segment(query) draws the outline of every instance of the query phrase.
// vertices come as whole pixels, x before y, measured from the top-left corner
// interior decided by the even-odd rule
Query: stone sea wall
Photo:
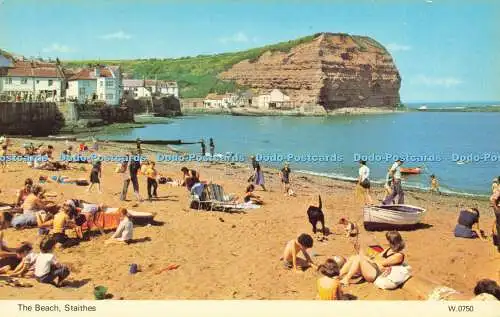
[[[0,102],[0,134],[17,135],[23,135],[44,136],[57,133],[64,124],[65,120],[63,115],[55,103],[51,102],[46,102],[42,103],[36,102],[28,102],[24,103],[16,102]]]

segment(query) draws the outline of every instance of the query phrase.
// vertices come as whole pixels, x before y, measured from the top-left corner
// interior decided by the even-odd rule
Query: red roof
[[[6,76],[9,77],[35,77],[58,78],[64,78],[61,68],[55,63],[46,62],[34,60],[35,61],[23,60],[15,60],[13,67],[9,69]]]
[[[95,76],[95,68],[85,68],[81,70],[69,78],[68,80],[72,81],[73,80],[90,80],[100,78],[113,78],[113,75],[110,69],[106,67],[102,66],[100,67],[99,68],[99,76]]]

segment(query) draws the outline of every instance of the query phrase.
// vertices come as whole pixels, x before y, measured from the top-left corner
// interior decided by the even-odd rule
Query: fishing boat
[[[411,168],[400,168],[400,172],[403,174],[420,174],[422,170],[422,169],[418,167],[415,167]]]
[[[415,227],[421,220],[426,211],[424,208],[408,205],[383,205],[379,206],[365,206],[363,210],[364,225],[365,229],[370,230],[385,229],[390,230],[410,228]]]

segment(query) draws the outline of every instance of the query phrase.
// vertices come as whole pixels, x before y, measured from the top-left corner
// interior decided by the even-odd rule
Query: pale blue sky
[[[287,40],[319,32],[341,32],[370,36],[387,46],[395,60],[403,79],[401,95],[403,101],[487,101],[500,100],[500,61],[500,0],[409,0],[293,1],[174,1],[88,0],[84,1],[30,0],[0,0],[0,48],[27,56],[58,57],[62,59],[115,59],[157,57],[178,57],[240,50]]]

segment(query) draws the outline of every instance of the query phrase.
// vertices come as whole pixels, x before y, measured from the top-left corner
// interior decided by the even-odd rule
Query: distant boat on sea
[[[417,109],[420,111],[426,111],[428,109],[426,105],[424,105],[420,107]]]

